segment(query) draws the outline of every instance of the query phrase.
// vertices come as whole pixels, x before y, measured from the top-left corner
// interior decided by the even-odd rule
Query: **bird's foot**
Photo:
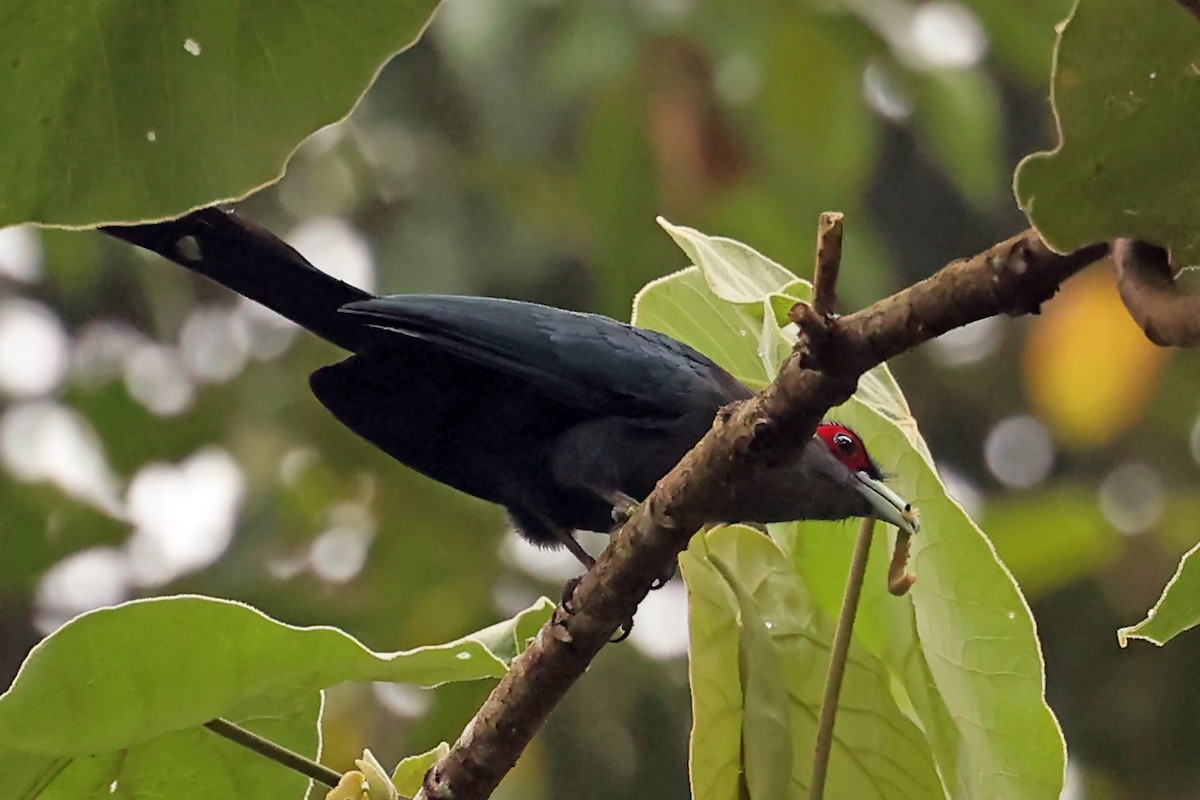
[[[612,515],[615,525],[609,532],[610,538],[614,538],[624,523],[628,521],[638,509],[639,503],[627,495],[618,492],[609,498],[613,504]],[[673,562],[664,574],[655,578],[650,587],[651,590],[657,590],[666,585],[676,574],[676,567]]]
[[[560,604],[564,610],[569,615],[573,615],[576,610],[573,606],[573,596],[575,591],[582,579],[581,575],[568,580],[565,584],[563,588],[560,600]]]
[[[628,495],[621,492],[615,492],[607,498],[612,504],[611,516],[613,521],[618,528],[630,519],[636,511],[639,505],[638,501]]]
[[[657,590],[662,588],[674,578],[677,573],[676,565],[672,563],[665,573],[655,578],[649,587],[651,591]]]
[[[574,593],[581,581],[583,576],[578,576],[567,581],[563,588],[560,604],[562,615],[557,617],[557,624],[561,627],[565,627],[566,620],[575,614],[577,610],[574,606],[573,599]],[[610,640],[610,643],[620,643],[629,637],[633,627],[633,619],[631,616]]]

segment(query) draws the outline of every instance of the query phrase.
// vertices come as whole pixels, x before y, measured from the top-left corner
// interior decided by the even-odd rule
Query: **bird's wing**
[[[417,337],[482,366],[518,377],[549,397],[569,405],[603,414],[619,413],[634,416],[678,416],[704,404],[719,405],[751,395],[750,391],[707,357],[666,335],[633,327],[604,316],[573,312],[526,302],[489,298],[430,295],[401,295],[348,304],[342,312],[363,317],[369,326],[385,335],[374,344],[386,348],[388,334]]]

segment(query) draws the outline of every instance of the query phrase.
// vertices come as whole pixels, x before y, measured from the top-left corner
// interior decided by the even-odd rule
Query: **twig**
[[[332,788],[336,786],[341,779],[341,774],[223,718],[216,718],[203,725],[213,732],[243,747],[304,775],[309,778]]]
[[[823,317],[827,317],[837,312],[837,297],[836,288],[842,252],[843,226],[844,215],[840,212],[822,212],[819,218],[813,284],[814,282],[813,306],[817,313]]]
[[[854,622],[862,591],[875,524],[874,517],[866,517],[861,520],[849,571],[841,609],[836,626],[830,657],[816,740],[809,796],[810,800],[823,800],[833,740],[833,732],[840,692],[847,662]]]
[[[712,520],[736,518],[736,506],[761,473],[807,443],[829,407],[850,397],[862,372],[949,330],[988,316],[1032,312],[1056,293],[1060,283],[1107,252],[1107,245],[1090,246],[1066,255],[1054,254],[1031,229],[970,258],[953,262],[933,276],[863,310],[841,318],[822,350],[821,371],[805,367],[805,351],[793,353],[771,385],[756,397],[717,417],[714,427],[655,488],[575,590],[576,613],[561,622],[567,636],[556,636],[550,622],[516,660],[447,755],[431,769],[418,796],[427,800],[471,800],[488,797],[520,755],[544,720],[620,625],[630,618],[651,584],[663,574],[700,526]],[[756,428],[766,420],[771,436],[756,435]]]
[[[1200,296],[1186,293],[1177,285],[1165,250],[1143,242],[1127,239],[1118,239],[1112,245],[1111,256],[1116,270],[1118,291],[1126,308],[1151,342],[1163,346],[1191,347],[1200,344]]]

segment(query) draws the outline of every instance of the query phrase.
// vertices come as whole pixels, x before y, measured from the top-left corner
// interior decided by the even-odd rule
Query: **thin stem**
[[[204,724],[209,730],[243,747],[304,775],[309,778],[330,787],[336,787],[341,779],[341,774],[280,745],[222,718],[216,718]]]
[[[865,517],[861,522],[851,563],[841,610],[838,619],[832,646],[815,748],[810,791],[809,800],[823,800],[833,739],[833,732],[839,696],[845,672],[854,621],[862,591],[875,522],[874,517]]]

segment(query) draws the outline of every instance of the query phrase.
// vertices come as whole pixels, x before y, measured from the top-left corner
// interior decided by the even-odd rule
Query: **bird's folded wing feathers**
[[[368,324],[382,333],[418,337],[478,365],[515,375],[556,400],[600,413],[620,413],[633,416],[676,416],[694,409],[698,400],[718,405],[750,394],[707,357],[661,333],[635,328],[599,315],[580,313],[513,300],[439,295],[401,295],[348,304],[342,312],[364,317]],[[375,345],[386,348],[387,338],[380,338]]]

